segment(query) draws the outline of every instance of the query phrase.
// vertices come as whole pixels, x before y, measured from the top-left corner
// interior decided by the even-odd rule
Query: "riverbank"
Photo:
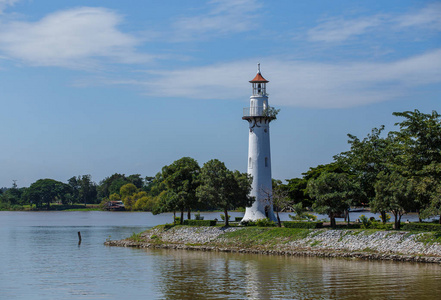
[[[441,238],[439,234],[428,232],[419,233],[415,232],[368,230],[355,229],[351,230],[315,229],[241,227],[204,227],[176,226],[168,229],[161,225],[123,240],[113,241],[107,241],[105,245],[112,246],[149,248],[157,248],[246,253],[250,253],[270,255],[282,255],[354,258],[369,260],[386,260],[416,262],[436,263],[441,264]]]

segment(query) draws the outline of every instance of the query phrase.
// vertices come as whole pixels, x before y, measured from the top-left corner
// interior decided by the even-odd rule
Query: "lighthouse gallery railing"
[[[271,107],[267,106],[257,106],[255,107],[249,107],[243,108],[243,117],[266,117],[264,116],[270,117]]]

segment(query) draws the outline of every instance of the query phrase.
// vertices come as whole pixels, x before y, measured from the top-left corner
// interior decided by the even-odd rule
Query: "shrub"
[[[245,220],[247,221],[242,221],[240,224],[244,226],[256,226],[256,223],[255,222],[250,220]]]
[[[289,228],[303,228],[310,229],[323,228],[323,222],[309,222],[291,221],[284,221],[286,222],[282,222],[284,227]]]
[[[240,222],[242,219],[242,217],[235,217],[235,222]]]
[[[408,223],[402,225],[402,230],[411,231],[432,231],[441,232],[441,224],[425,223]]]
[[[216,221],[214,220],[184,220],[184,225],[195,226],[214,226],[216,225]]]
[[[276,226],[275,222],[272,221],[268,218],[264,219],[259,219],[255,221],[256,225],[256,226],[261,227],[272,227]]]
[[[365,229],[370,228],[371,222],[372,224],[371,220],[370,220],[364,215],[360,215],[360,217],[359,218],[362,223],[361,228]]]
[[[390,223],[383,224],[379,222],[373,222],[370,226],[369,228],[374,229],[375,229],[392,230],[394,226],[394,224]]]
[[[225,216],[226,215],[222,214],[220,215],[221,219],[225,221]],[[229,214],[228,219],[229,221],[231,216]]]
[[[390,214],[387,214],[386,212],[385,217],[386,220],[383,220],[383,216],[381,215],[379,216],[382,221],[384,222],[388,222],[391,218]]]
[[[358,224],[357,223],[353,224],[336,224],[336,228],[339,229],[361,229],[363,225],[362,224]]]
[[[164,225],[164,229],[166,230],[170,229],[176,225],[172,223],[168,223]]]
[[[365,229],[376,229],[391,230],[393,229],[393,225],[392,223],[388,223],[384,224],[379,222],[373,217],[369,218],[369,219],[363,215],[362,215],[358,218],[361,220],[362,224],[360,224],[360,228]],[[386,215],[386,219],[388,219],[387,217]],[[390,220],[390,215],[389,218]]]
[[[129,237],[129,239],[135,242],[142,242],[143,240],[142,233],[133,233],[131,237]]]
[[[195,213],[195,220],[204,220],[204,217],[200,215],[199,211],[198,213]]]

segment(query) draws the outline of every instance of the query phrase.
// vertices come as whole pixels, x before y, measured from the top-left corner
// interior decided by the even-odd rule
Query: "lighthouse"
[[[243,115],[242,119],[248,121],[249,127],[248,169],[247,173],[251,175],[253,179],[250,195],[255,199],[251,207],[247,207],[242,221],[253,221],[268,218],[273,221],[277,221],[273,211],[272,196],[271,156],[270,153],[270,135],[269,126],[270,122],[276,118],[273,110],[268,104],[268,95],[266,92],[266,85],[269,81],[264,78],[260,71],[260,64],[258,64],[258,68],[256,76],[250,82],[252,85],[252,94],[250,98],[250,106],[244,109]]]

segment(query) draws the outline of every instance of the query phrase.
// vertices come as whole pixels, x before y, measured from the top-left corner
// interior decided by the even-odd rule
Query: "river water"
[[[172,221],[172,214],[154,216],[148,213],[104,212],[0,212],[0,299],[189,299],[439,299],[441,294],[441,266],[428,264],[359,261],[355,260],[273,256],[185,251],[179,250],[157,250],[108,247],[103,245],[107,238],[120,239],[153,226]],[[219,213],[206,213],[205,219],[219,217]],[[82,244],[78,245],[78,230],[82,236]]]

